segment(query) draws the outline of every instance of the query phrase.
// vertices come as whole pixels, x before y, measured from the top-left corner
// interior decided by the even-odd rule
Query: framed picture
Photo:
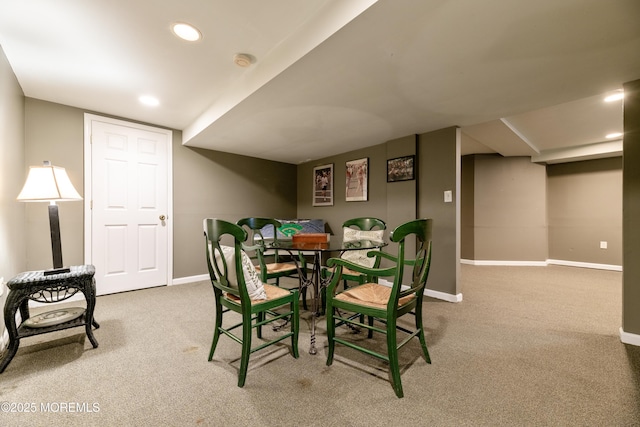
[[[333,206],[333,164],[325,165],[314,167],[313,182],[313,206]]]
[[[346,187],[345,191],[346,201],[368,201],[368,158],[361,158],[363,159],[354,160],[346,162]]]
[[[415,179],[415,155],[410,155],[387,160],[387,182],[394,182],[411,180]]]

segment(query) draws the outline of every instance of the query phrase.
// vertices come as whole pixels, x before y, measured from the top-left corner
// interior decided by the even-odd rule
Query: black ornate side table
[[[18,350],[20,339],[37,335],[76,327],[85,326],[86,334],[94,348],[98,347],[98,343],[93,335],[92,326],[99,329],[99,324],[95,321],[93,315],[96,301],[95,274],[95,267],[91,265],[71,266],[69,272],[45,276],[43,271],[33,271],[21,273],[10,280],[7,284],[9,291],[4,308],[4,319],[9,337],[9,345],[0,361],[0,374],[4,371]],[[29,300],[45,303],[53,303],[63,301],[74,295],[78,292],[82,292],[86,300],[86,308],[58,309],[31,317],[28,304]],[[16,314],[19,309],[23,323],[16,325]]]

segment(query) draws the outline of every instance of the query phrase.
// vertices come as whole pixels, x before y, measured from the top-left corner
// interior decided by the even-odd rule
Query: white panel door
[[[91,236],[90,261],[96,268],[96,283],[98,295],[159,286],[168,284],[169,264],[169,172],[168,155],[171,145],[171,131],[129,123],[94,117],[90,118],[91,156],[90,160],[91,178],[90,228]]]

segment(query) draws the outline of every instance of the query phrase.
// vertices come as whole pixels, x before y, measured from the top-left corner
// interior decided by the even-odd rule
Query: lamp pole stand
[[[60,231],[58,207],[55,203],[51,203],[48,207],[49,215],[50,229],[53,260],[53,269],[44,271],[44,276],[50,275],[70,272],[70,268],[63,268]]]

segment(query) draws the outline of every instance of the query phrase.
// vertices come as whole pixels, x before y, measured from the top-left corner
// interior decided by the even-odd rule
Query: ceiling
[[[533,1],[493,0],[273,0],[183,0],[179,1],[127,0],[0,0],[0,43],[26,96],[184,131],[183,144],[295,164],[363,148],[406,136],[453,126],[462,127],[462,154],[498,153],[504,156],[532,156],[532,160],[549,163],[621,155],[621,139],[610,141],[604,135],[622,129],[622,101],[603,103],[603,96],[621,89],[623,83],[640,78],[640,2],[636,0],[539,0]],[[189,22],[204,34],[201,41],[186,42],[175,37],[169,28],[173,22]],[[233,58],[238,52],[250,55],[253,63],[245,69],[234,64]],[[146,107],[137,101],[145,93],[161,100],[157,107]]]

